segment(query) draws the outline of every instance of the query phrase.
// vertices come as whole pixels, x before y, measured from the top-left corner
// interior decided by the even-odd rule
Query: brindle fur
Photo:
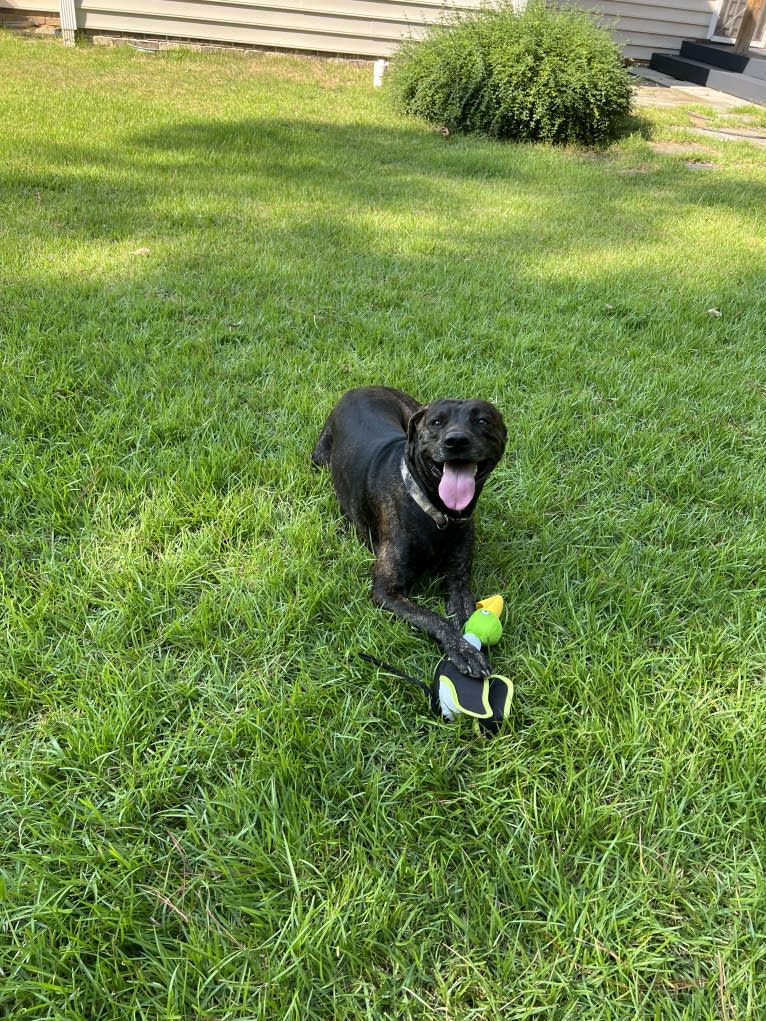
[[[313,452],[311,461],[318,466],[329,466],[333,484],[343,512],[376,555],[372,588],[373,601],[427,632],[462,672],[484,677],[490,672],[486,656],[463,640],[462,628],[475,606],[470,587],[475,532],[471,516],[486,478],[502,456],[506,441],[506,429],[498,409],[483,400],[440,400],[424,406],[403,392],[385,387],[352,389],[343,396],[329,416]],[[453,459],[479,463],[474,498],[458,516],[441,502],[432,465]],[[447,619],[412,601],[409,592],[416,579],[433,571],[445,580]],[[433,505],[450,518],[443,529],[417,505],[406,489],[400,472],[403,454],[414,479]]]

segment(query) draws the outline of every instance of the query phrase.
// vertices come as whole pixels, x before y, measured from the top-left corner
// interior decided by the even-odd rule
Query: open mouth
[[[458,512],[464,510],[471,502],[475,496],[477,471],[479,467],[476,462],[466,461],[451,461],[435,466],[442,472],[438,487],[439,497],[448,509]]]
[[[439,461],[425,455],[420,462],[421,470],[430,476],[441,500],[448,509],[460,513],[474,500],[477,485],[485,480],[492,470],[495,462],[491,459],[480,461],[461,460]]]

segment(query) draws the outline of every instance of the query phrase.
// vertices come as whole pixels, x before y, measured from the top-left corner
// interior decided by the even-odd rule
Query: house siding
[[[36,2],[36,0],[0,0],[0,13],[6,13],[9,15],[17,15],[22,16],[28,14],[58,14],[58,0],[47,0],[47,2]]]
[[[653,52],[677,52],[683,39],[704,39],[708,37],[712,19],[719,5],[716,0],[682,0],[671,4],[663,0],[639,2],[628,0],[577,0],[577,6],[594,9],[598,12],[604,23],[608,25],[617,41],[622,45],[626,56],[640,60],[648,60]]]
[[[44,0],[40,2],[33,0],[0,0],[0,28],[27,33],[52,36],[59,32],[61,21],[57,0]]]
[[[405,37],[421,35],[427,26],[442,18],[446,9],[467,10],[479,6],[481,0],[416,0],[412,2],[393,2],[389,0],[274,0],[267,2],[241,0],[186,2],[174,0],[76,0],[77,26],[90,34],[109,33],[234,44],[239,46],[275,48],[375,58],[390,56]],[[17,0],[18,5],[30,9],[34,0]],[[14,1],[0,0],[0,10]]]
[[[59,13],[59,0],[43,0],[39,2],[35,0],[0,0],[0,25],[7,24],[13,25],[17,20],[39,16],[47,16],[58,19]]]
[[[390,56],[404,37],[421,35],[427,26],[442,18],[446,9],[467,10],[480,6],[481,0],[414,0],[407,2],[388,0],[273,0],[264,3],[241,0],[187,2],[176,0],[73,0],[77,27],[91,34],[105,33],[234,44],[244,46],[289,49],[375,58]],[[676,4],[661,0],[576,0],[578,6],[595,8],[623,47],[627,57],[647,60],[652,52],[677,51],[683,38],[706,38],[718,0],[680,0]],[[57,7],[59,0],[0,0],[0,22],[3,12],[49,12]]]

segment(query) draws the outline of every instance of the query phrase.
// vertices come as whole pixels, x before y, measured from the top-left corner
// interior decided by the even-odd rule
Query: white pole
[[[375,62],[373,68],[373,87],[381,87],[383,83],[383,78],[388,62],[384,59],[380,59]]]
[[[75,6],[75,0],[60,0],[60,20],[61,32],[64,45],[69,46],[74,46],[75,42],[75,33],[77,28]]]

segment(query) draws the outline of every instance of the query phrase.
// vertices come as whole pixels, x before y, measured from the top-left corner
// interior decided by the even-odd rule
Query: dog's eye
[[[485,425],[489,424],[489,419],[485,416],[481,416],[477,419],[477,423],[480,425]]]
[[[440,418],[435,418],[431,419],[430,424],[433,427],[438,427],[442,425],[442,422]]]

